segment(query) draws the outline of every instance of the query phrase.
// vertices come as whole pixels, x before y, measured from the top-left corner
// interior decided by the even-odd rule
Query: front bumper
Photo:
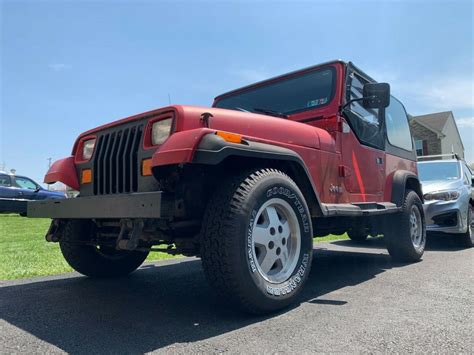
[[[461,233],[465,233],[467,229],[467,204],[463,204],[463,200],[459,199],[455,201],[434,201],[423,204],[426,223],[426,228],[428,232],[432,232],[451,233],[456,234]]]
[[[32,201],[28,202],[27,213],[27,217],[40,218],[67,219],[110,219],[133,218],[164,218],[168,216],[171,210],[171,204],[166,201],[163,192],[154,192],[108,195],[80,197],[68,199],[49,200],[43,201]]]

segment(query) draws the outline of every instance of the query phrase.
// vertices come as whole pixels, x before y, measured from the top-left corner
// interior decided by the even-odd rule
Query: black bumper
[[[159,192],[153,192],[111,195],[91,196],[66,199],[28,202],[27,213],[27,217],[40,218],[69,219],[97,219],[138,218],[162,218],[168,216],[171,210],[171,204],[164,201],[163,192]]]

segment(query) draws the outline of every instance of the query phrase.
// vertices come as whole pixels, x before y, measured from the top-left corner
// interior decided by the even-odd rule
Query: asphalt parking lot
[[[312,273],[298,304],[292,308],[268,317],[252,317],[241,314],[221,304],[205,281],[199,259],[183,259],[146,265],[129,277],[112,280],[91,280],[75,273],[50,277],[0,283],[0,348],[2,353],[134,353],[157,352],[190,353],[229,352],[233,353],[358,352],[412,352],[473,353],[473,275],[474,249],[463,250],[454,241],[430,236],[423,262],[409,265],[393,263],[385,251],[382,239],[370,239],[367,244],[355,245],[348,241],[316,244]]]

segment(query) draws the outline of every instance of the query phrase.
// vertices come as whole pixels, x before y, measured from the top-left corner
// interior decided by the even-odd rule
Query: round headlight
[[[85,160],[90,160],[90,159],[92,156],[94,149],[96,141],[96,139],[94,138],[86,141],[84,141],[83,145],[82,158]]]

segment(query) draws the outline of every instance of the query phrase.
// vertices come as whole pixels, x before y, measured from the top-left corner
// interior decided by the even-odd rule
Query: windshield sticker
[[[328,98],[326,97],[324,98],[322,98],[308,101],[307,106],[308,107],[313,107],[322,105],[327,103],[328,102]]]

